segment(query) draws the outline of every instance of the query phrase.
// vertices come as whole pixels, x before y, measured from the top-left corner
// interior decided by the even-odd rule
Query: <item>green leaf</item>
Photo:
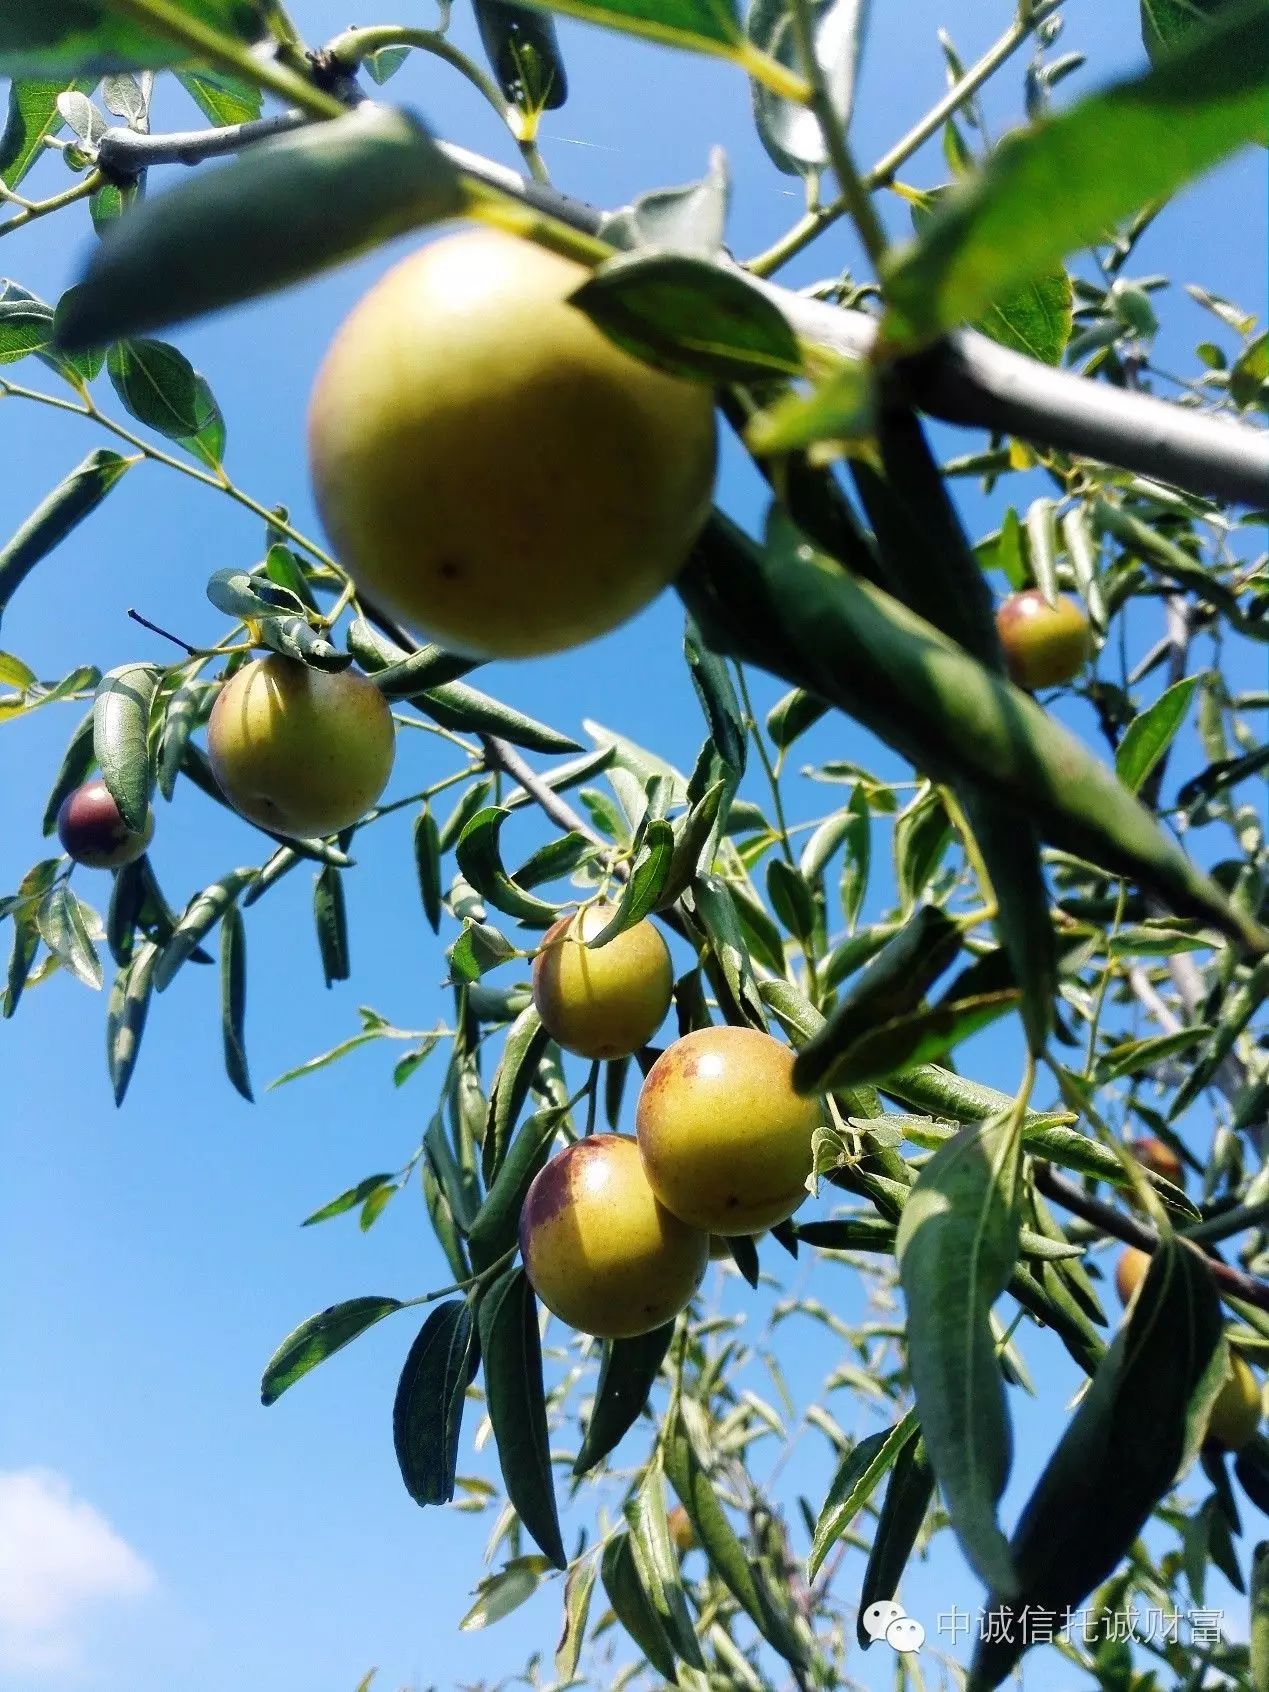
[[[582,311],[616,344],[644,362],[675,375],[712,382],[758,380],[801,373],[802,362],[796,336],[777,305],[741,273],[688,253],[653,252],[619,256],[605,262],[570,296],[570,303]]]
[[[1130,722],[1116,750],[1115,761],[1117,775],[1130,792],[1138,793],[1153,769],[1173,741],[1183,722],[1200,677],[1188,676],[1172,685],[1147,708]]]
[[[1016,1594],[991,1597],[989,1609],[1003,1608],[1015,1624],[978,1647],[970,1681],[985,1692],[1007,1677],[1026,1646],[1026,1633],[1015,1626],[1018,1611],[1063,1613],[1076,1605],[1118,1565],[1198,1444],[1226,1369],[1219,1300],[1203,1258],[1191,1247],[1171,1237],[1158,1247],[1122,1330],[1107,1353],[1023,1511],[1010,1548],[1020,1581]],[[1141,1406],[1149,1405],[1150,1439],[1141,1439]]]
[[[854,102],[855,83],[867,9],[866,0],[816,0],[809,9],[812,38],[830,104],[843,129],[848,129]],[[819,122],[808,105],[788,100],[755,81],[752,85],[755,125],[768,155],[779,170],[790,175],[818,175],[830,163]],[[757,0],[748,13],[747,32],[751,41],[764,53],[800,73],[802,64],[788,0]]]
[[[1237,6],[1142,76],[1119,83],[1001,142],[985,167],[946,196],[919,240],[888,263],[884,275],[887,303],[881,338],[890,352],[909,351],[959,323],[972,322],[1075,249],[1104,240],[1116,222],[1171,193],[1247,142],[1269,139],[1269,37],[1263,0]]]
[[[672,826],[661,818],[648,823],[622,895],[610,920],[588,944],[599,948],[645,919],[651,911],[664,907],[665,892],[675,853],[675,838]]]
[[[379,1173],[367,1177],[306,1217],[301,1225],[306,1227],[320,1223],[361,1206],[372,1193],[393,1183],[394,1177],[389,1173]]]
[[[904,911],[910,911],[934,878],[951,843],[951,825],[942,796],[934,789],[922,794],[896,818],[893,833],[893,846],[896,880]]]
[[[599,1571],[593,1556],[575,1561],[569,1569],[564,1585],[564,1615],[561,1636],[556,1647],[554,1660],[557,1680],[561,1685],[568,1685],[577,1677],[581,1651],[585,1635],[593,1589]]]
[[[721,148],[711,148],[707,173],[701,180],[681,186],[652,190],[637,197],[631,205],[603,215],[599,231],[600,238],[625,251],[642,247],[693,253],[712,258],[723,249],[730,188],[726,157]]]
[[[509,814],[505,808],[490,806],[477,812],[462,830],[455,848],[458,866],[465,879],[478,894],[504,912],[536,926],[547,926],[555,920],[558,913],[555,906],[529,895],[513,883],[502,865],[499,843],[501,829]]]
[[[502,1619],[528,1600],[538,1588],[551,1565],[545,1557],[530,1555],[513,1559],[500,1570],[481,1579],[476,1589],[476,1600],[459,1623],[460,1631],[477,1631]]]
[[[207,933],[219,922],[244,888],[254,880],[259,872],[253,868],[239,868],[229,873],[194,897],[179,921],[171,937],[164,947],[155,969],[154,984],[159,993],[164,991]]]
[[[500,1277],[481,1297],[478,1319],[488,1409],[508,1497],[526,1529],[553,1566],[562,1569],[568,1566],[561,1539],[552,1479],[536,1302],[524,1271],[517,1266]]]
[[[313,627],[306,615],[268,616],[261,618],[257,626],[260,642],[283,656],[325,671],[340,672],[347,670],[353,662],[352,655],[336,647]]]
[[[98,991],[103,985],[101,962],[85,921],[85,907],[65,882],[59,880],[50,887],[38,906],[36,917],[39,932],[49,950],[64,968],[83,984]]]
[[[868,1649],[873,1642],[863,1626],[863,1615],[874,1602],[893,1599],[924,1520],[933,1495],[934,1477],[927,1460],[919,1427],[913,1427],[896,1455],[874,1535],[862,1583],[858,1607],[857,1636],[862,1649]]]
[[[992,673],[893,598],[841,569],[777,544],[762,556],[742,534],[715,515],[677,584],[711,646],[764,667],[833,701],[936,780],[965,776],[1012,807],[1030,814],[1043,839],[1114,872],[1133,876],[1186,913],[1198,914],[1258,952],[1267,941],[1257,924],[1231,903],[1160,828],[1154,818],[1083,745],[1023,693]]]
[[[36,913],[40,901],[63,867],[63,860],[55,857],[39,861],[22,878],[10,912],[14,930],[3,1008],[4,1019],[11,1018],[15,1013],[40,944],[40,936]]]
[[[807,392],[789,392],[780,396],[769,408],[755,414],[744,435],[752,451],[763,456],[799,451],[822,441],[849,443],[866,441],[873,433],[876,425],[876,385],[874,371],[863,361],[844,361]]]
[[[672,1684],[677,1683],[675,1656],[664,1626],[656,1612],[641,1580],[629,1533],[617,1533],[605,1544],[601,1560],[600,1579],[614,1614],[657,1673]]]
[[[172,799],[183,756],[191,734],[206,719],[215,696],[214,685],[192,677],[181,682],[167,699],[157,753],[157,784],[160,792],[167,801]]]
[[[263,99],[260,89],[245,81],[224,72],[201,68],[179,71],[176,78],[214,126],[220,127],[256,119],[261,115]]]
[[[137,947],[129,963],[118,971],[108,998],[106,1030],[107,1063],[115,1104],[121,1106],[134,1072],[151,998],[153,970],[159,954],[157,945],[147,939]]]
[[[329,989],[334,982],[349,980],[351,972],[346,906],[342,874],[337,868],[327,865],[320,870],[314,880],[314,919],[325,985]]]
[[[762,1568],[735,1533],[710,1480],[709,1472],[686,1418],[696,1410],[676,1398],[663,1433],[663,1457],[667,1479],[685,1510],[699,1544],[715,1573],[775,1650],[790,1663],[805,1665],[805,1651],[792,1626],[783,1597],[763,1576]]]
[[[494,1078],[492,1098],[482,1151],[483,1171],[487,1187],[494,1183],[507,1149],[514,1126],[550,1039],[534,1005],[530,1004],[516,1019],[507,1033],[502,1055]]]
[[[1105,1084],[1124,1076],[1144,1073],[1205,1040],[1212,1031],[1208,1024],[1196,1024],[1172,1032],[1138,1040],[1131,1040],[1116,1044],[1102,1053],[1097,1062],[1095,1074],[1098,1084]]]
[[[1229,0],[1141,0],[1140,7],[1142,39],[1151,61],[1155,63],[1191,31],[1207,24]]]
[[[465,1395],[479,1362],[471,1311],[465,1300],[455,1299],[440,1305],[429,1315],[408,1354],[399,1381],[393,1408],[393,1440],[406,1492],[421,1506],[448,1503],[454,1496],[458,1447]]]
[[[163,674],[157,665],[146,663],[130,663],[111,670],[100,680],[94,704],[94,755],[102,776],[129,830],[143,831],[149,817],[152,776],[148,738],[151,712]]]
[[[226,615],[239,619],[260,619],[282,613],[303,614],[306,609],[297,595],[289,588],[276,584],[267,577],[239,568],[217,570],[206,583],[207,600]],[[143,345],[158,343],[136,343]]]
[[[220,960],[222,1033],[225,1068],[231,1084],[250,1103],[253,1099],[244,1035],[246,987],[245,925],[236,905],[230,904],[221,921],[221,943]]]
[[[0,183],[11,190],[15,190],[31,168],[43,156],[45,140],[60,133],[65,122],[58,108],[58,95],[69,89],[87,93],[94,84],[88,78],[79,82],[63,79],[54,81],[14,80],[9,91],[7,116],[4,128],[0,135]]]
[[[949,998],[933,1006],[892,1019],[871,1028],[832,1055],[831,1066],[816,1090],[838,1090],[870,1082],[885,1083],[897,1070],[935,1060],[972,1035],[1021,1005],[1021,994],[1015,987],[961,998]]]
[[[1059,366],[1071,334],[1073,318],[1073,287],[1065,268],[1059,266],[1036,276],[990,306],[975,326],[992,340],[1045,364]]]
[[[472,0],[483,49],[505,97],[520,110],[529,113],[559,109],[567,98],[567,78],[553,20],[524,6],[501,0]]]
[[[664,1478],[659,1460],[648,1465],[636,1494],[626,1502],[624,1509],[635,1565],[648,1601],[677,1657],[702,1673],[706,1667],[683,1589],[678,1558],[670,1536],[665,1507]]]
[[[261,1401],[268,1407],[299,1379],[386,1316],[404,1307],[400,1301],[387,1297],[364,1296],[334,1305],[306,1320],[284,1339],[267,1364],[261,1381]]]
[[[580,745],[570,737],[461,682],[446,682],[410,695],[410,702],[442,726],[459,732],[492,733],[526,749],[550,753],[578,751]]]
[[[839,1084],[838,1067],[846,1052],[866,1033],[901,1016],[923,998],[928,989],[958,954],[962,939],[960,928],[937,907],[924,904],[860,971],[832,1011],[823,1029],[798,1053],[794,1068],[794,1081],[799,1093],[831,1091]]]
[[[765,1028],[765,1020],[748,950],[745,944],[735,903],[726,882],[717,876],[707,875],[698,878],[692,887],[695,913],[707,936],[732,1003],[734,1016],[727,1018]]]
[[[230,163],[142,203],[108,229],[86,269],[85,284],[65,298],[57,322],[58,341],[67,347],[94,345],[173,323],[287,286],[408,229],[458,213],[463,201],[456,172],[417,120],[402,111],[369,102],[345,116],[248,149]]]
[[[439,933],[441,914],[441,854],[439,829],[429,807],[425,806],[415,821],[412,835],[416,873],[426,920],[434,933]]]
[[[79,525],[102,501],[133,461],[107,449],[95,449],[32,513],[0,550],[0,616],[29,572]]]
[[[674,1334],[673,1322],[640,1337],[607,1342],[587,1429],[573,1469],[574,1477],[584,1476],[612,1452],[639,1417],[647,1403]]]
[[[177,64],[191,56],[190,49],[165,32],[151,29],[120,15],[101,0],[48,0],[38,7],[20,6],[7,9],[0,21],[0,75],[16,77],[54,77],[87,73],[106,74],[138,68],[159,68]],[[180,0],[174,8],[199,23],[241,41],[252,42],[264,35],[263,8],[253,0]]]
[[[990,1317],[991,1308],[1008,1281],[1019,1253],[1019,1135],[1007,1121],[999,1119],[962,1130],[924,1166],[903,1207],[897,1238],[897,1257],[907,1309],[908,1362],[923,1438],[957,1537],[970,1565],[994,1590],[1015,1591],[1016,1573],[995,1513],[1011,1463],[1011,1429]]]
[[[468,1230],[468,1245],[473,1268],[478,1271],[493,1263],[515,1244],[523,1202],[533,1180],[548,1158],[561,1124],[568,1112],[562,1107],[538,1112],[529,1117],[512,1139],[506,1155]]]
[[[681,48],[739,58],[743,45],[743,34],[731,0],[550,0],[549,8],[617,31],[625,31]]]
[[[90,709],[78,723],[65,752],[48,797],[42,820],[42,833],[46,836],[51,835],[56,825],[58,812],[65,797],[87,779],[95,765],[94,740],[94,712]]]
[[[129,413],[144,425],[181,444],[213,469],[222,462],[225,437],[224,419],[206,381],[177,349],[157,340],[118,340],[108,350],[105,367],[116,392]]]
[[[863,1438],[846,1453],[833,1480],[817,1521],[807,1565],[807,1579],[814,1580],[830,1550],[864,1507],[916,1429],[915,1413],[910,1411],[892,1428]]]

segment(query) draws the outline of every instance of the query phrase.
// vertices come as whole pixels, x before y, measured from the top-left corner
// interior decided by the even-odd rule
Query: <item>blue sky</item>
[[[13,1629],[0,1664],[2,1691],[201,1692],[247,1683],[278,1692],[349,1692],[374,1663],[383,1688],[494,1679],[555,1642],[557,1587],[487,1634],[455,1631],[477,1577],[491,1518],[420,1512],[402,1491],[390,1443],[390,1404],[411,1318],[384,1324],[266,1413],[257,1400],[259,1369],[282,1334],[312,1310],[360,1292],[412,1294],[449,1279],[414,1193],[399,1197],[366,1237],[347,1219],[300,1233],[300,1218],[364,1174],[404,1162],[430,1112],[441,1059],[398,1092],[377,1049],[246,1106],[221,1075],[215,972],[189,969],[154,1008],[142,1059],[123,1112],[113,1111],[104,1068],[101,1001],[61,977],[32,993],[2,1032],[5,1162],[0,1221],[10,1267],[0,1297],[8,1376],[0,1424],[0,1470],[54,1476],[8,1490],[8,1508],[41,1511],[63,1537],[62,1600],[43,1629]],[[201,588],[213,569],[255,561],[262,534],[251,516],[191,481],[148,464],[136,470],[14,600],[0,642],[45,676],[167,652],[124,618],[129,605],[197,643],[219,628]],[[572,98],[544,123],[543,152],[561,188],[604,204],[701,173],[711,144],[724,145],[736,179],[729,239],[738,255],[760,250],[799,214],[799,189],[772,169],[752,135],[745,82],[725,66],[562,24]],[[406,815],[373,831],[348,882],[355,980],[324,992],[309,917],[309,875],[301,871],[249,912],[249,1046],[257,1085],[356,1030],[359,1003],[420,1029],[446,1014],[441,950],[418,913]],[[173,336],[209,379],[228,421],[227,465],[239,484],[317,533],[302,453],[302,411],[320,354],[344,312],[408,241],[312,284]],[[482,686],[565,730],[597,718],[690,769],[702,728],[679,652],[680,614],[669,594],[628,627],[580,653],[486,671]],[[853,139],[864,162],[881,153],[942,91],[941,25],[971,58],[1006,25],[1008,7],[912,3],[875,9]],[[1256,309],[1264,301],[1264,157],[1247,155],[1189,193],[1143,242],[1135,272],[1172,271]],[[0,892],[45,852],[37,819],[74,715],[53,707],[0,732]],[[0,535],[99,440],[86,424],[12,399],[0,406]],[[233,864],[259,861],[258,836],[192,792],[161,813],[153,861],[177,902]],[[436,62],[417,57],[389,87],[445,136],[511,161],[512,151],[472,92]],[[51,299],[73,278],[93,236],[78,209],[5,241],[0,271]],[[1023,1406],[1013,1508],[1056,1432],[1074,1376],[1034,1335],[1026,1349],[1047,1404]],[[1072,6],[1064,46],[1086,51],[1098,78],[1141,62],[1135,5]],[[978,1603],[977,1589],[944,1538],[904,1591],[914,1614]],[[806,756],[854,758],[897,774],[897,764],[841,719],[806,742]],[[409,792],[453,768],[441,743],[419,735],[404,742],[393,792]],[[1005,1087],[1017,1081],[1018,1043],[1007,1031],[977,1042],[965,1067]],[[1169,358],[1188,367],[1195,339],[1226,337],[1181,295],[1172,300]],[[782,1489],[821,1497],[832,1466],[823,1440],[801,1441]],[[726,452],[719,497],[740,519],[755,520],[762,504],[756,476]],[[805,1329],[786,1360],[794,1393],[812,1392],[825,1364],[822,1338]],[[805,282],[859,258],[842,225],[791,276]],[[350,22],[348,1],[302,0],[296,16],[315,43]],[[156,128],[197,121],[183,94],[165,89],[156,100]],[[817,816],[833,802],[794,777],[788,785],[795,817]],[[973,534],[995,526],[996,509],[966,486],[962,505]],[[1019,110],[1019,71],[988,102],[1000,126]],[[815,1288],[849,1312],[858,1295],[830,1268]],[[921,187],[942,181],[941,157],[928,151],[904,172]],[[719,1296],[760,1322],[765,1308],[730,1285]],[[879,1686],[893,1673],[874,1653],[856,1674]],[[65,179],[54,159],[30,183],[50,193]],[[78,889],[104,906],[108,883],[84,873]],[[840,1404],[847,1428],[867,1432],[875,1420]],[[470,48],[475,34],[460,5],[453,34]],[[969,450],[974,437],[940,431],[945,450]],[[471,1454],[468,1426],[460,1473],[489,1467]],[[378,22],[381,13],[357,1],[351,21]],[[907,213],[897,202],[882,211],[898,231]],[[1087,70],[1064,85],[1071,94],[1092,84]],[[1051,1664],[1033,1684],[1062,1685]],[[760,707],[778,691],[757,678]]]

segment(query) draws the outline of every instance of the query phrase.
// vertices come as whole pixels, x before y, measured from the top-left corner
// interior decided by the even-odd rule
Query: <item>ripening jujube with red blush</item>
[[[707,1264],[707,1236],[683,1223],[659,1204],[646,1179],[635,1140],[623,1135],[597,1134],[573,1144],[544,1166],[530,1187],[521,1212],[519,1231],[520,1248],[528,1278],[540,1300],[569,1326],[602,1339],[632,1338],[664,1325],[685,1308],[700,1283]]]
[[[445,237],[403,260],[362,299],[340,328],[316,380],[309,417],[310,462],[318,507],[344,563],[367,599],[452,650],[485,657],[518,657],[565,650],[619,625],[675,577],[709,512],[716,459],[712,388],[662,373],[619,349],[569,299],[589,274],[575,262],[503,233],[486,230]]]
[[[380,692],[363,675],[318,670],[292,659],[275,655],[248,663],[222,686],[208,723],[208,754],[217,782],[232,806],[249,820],[274,832],[301,838],[329,835],[353,824],[379,799],[391,773],[396,737],[389,707]]]
[[[534,1003],[548,1032],[565,1049],[590,1059],[613,1059],[631,1055],[648,1043],[667,1014],[673,990],[672,964],[666,943],[650,921],[641,921],[598,948],[590,944],[613,917],[615,906],[600,902],[554,924],[544,935],[531,972]]]
[[[1075,677],[1085,665],[1091,652],[1091,632],[1086,614],[1073,600],[1061,594],[1052,602],[1037,588],[1008,594],[997,610],[996,623],[1009,677],[1018,686],[1029,690],[1062,685]]]
[[[144,854],[154,834],[154,812],[148,812],[142,830],[129,828],[104,780],[99,778],[85,782],[70,792],[62,802],[57,815],[57,833],[63,849],[75,862],[90,868],[117,869],[133,863]]]
[[[807,1196],[806,1182],[812,1169],[812,1134],[823,1118],[819,1100],[798,1096],[793,1087],[793,1053],[787,1046],[754,1028],[722,1026],[691,1032],[668,1047],[647,1074],[637,1106],[636,1133],[648,1179],[662,1203],[688,1223],[717,1235],[755,1234],[790,1216]]]

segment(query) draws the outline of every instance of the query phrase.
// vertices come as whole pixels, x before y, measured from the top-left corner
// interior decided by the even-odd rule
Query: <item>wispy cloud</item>
[[[68,1480],[54,1471],[35,1469],[0,1471],[0,1670],[54,1673],[76,1666],[84,1630],[102,1605],[139,1598],[154,1585],[153,1571],[91,1504],[74,1496]]]

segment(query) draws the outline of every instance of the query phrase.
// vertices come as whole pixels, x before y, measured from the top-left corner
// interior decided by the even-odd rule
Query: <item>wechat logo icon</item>
[[[927,1632],[920,1622],[907,1615],[902,1605],[893,1600],[879,1600],[869,1605],[864,1611],[861,1619],[863,1628],[870,1641],[882,1640],[898,1653],[907,1654],[917,1652],[925,1642]]]

